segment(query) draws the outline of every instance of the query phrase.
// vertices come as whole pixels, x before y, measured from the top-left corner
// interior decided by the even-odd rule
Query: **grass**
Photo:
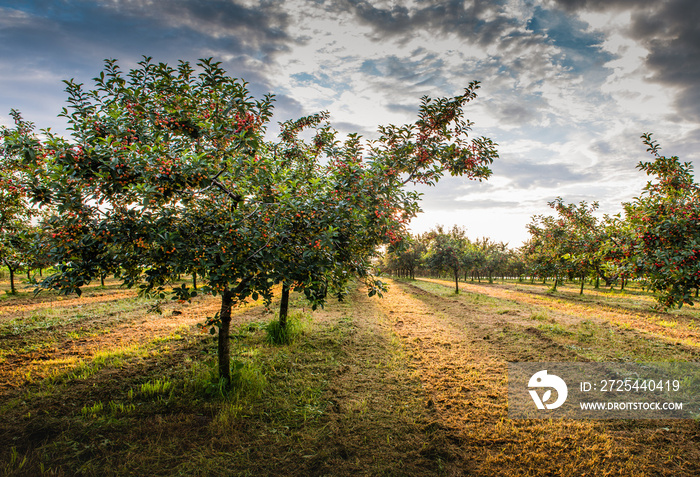
[[[6,393],[0,408],[7,419],[0,427],[0,442],[17,444],[0,450],[0,461],[10,462],[6,475],[74,474],[103,475],[182,473],[247,473],[251,453],[270,448],[269,463],[260,464],[264,474],[286,466],[293,475],[300,464],[294,453],[273,451],[279,447],[296,449],[308,457],[302,463],[311,469],[328,459],[329,417],[337,401],[328,394],[338,390],[330,377],[347,375],[343,362],[350,359],[345,348],[349,340],[357,339],[357,328],[347,305],[336,305],[337,321],[312,322],[309,313],[300,308],[289,316],[292,339],[284,346],[269,344],[266,323],[242,315],[232,339],[232,389],[227,392],[219,383],[213,344],[209,335],[200,334],[195,327],[181,325],[144,341],[118,345],[73,356],[57,356],[25,366],[26,378],[14,377],[19,391]],[[69,329],[52,343],[61,348],[63,340],[74,340],[74,327],[84,325],[90,307],[85,305],[70,314],[63,310],[66,321],[56,324]],[[365,422],[372,408],[366,397],[362,408],[349,406],[342,420],[353,427]],[[31,326],[35,342],[48,342],[51,326]],[[392,359],[375,369],[373,359],[366,362],[370,373],[383,373],[395,368]],[[6,360],[27,356],[27,346],[21,349],[3,348]],[[117,337],[130,327],[110,326],[104,337]],[[215,438],[225,450],[209,453],[201,452]],[[395,446],[400,440],[382,435],[384,446]],[[200,450],[183,454],[183,447],[193,450],[194,441]],[[144,319],[138,315],[126,324],[136,324]],[[252,440],[250,425],[254,422],[257,429]],[[391,467],[395,464],[385,461],[379,468]],[[376,340],[384,338],[370,334],[367,339]],[[376,393],[382,395],[378,379]],[[388,344],[393,350],[400,344]],[[383,348],[368,346],[370,350]]]
[[[0,370],[5,387],[0,389],[0,474],[11,475],[536,475],[538,471],[573,475],[590,470],[591,475],[693,475],[697,427],[675,422],[519,422],[506,419],[504,360],[611,360],[615,359],[698,360],[694,338],[697,320],[689,314],[621,316],[635,307],[640,295],[614,296],[619,309],[613,314],[603,293],[581,300],[567,299],[567,288],[548,298],[543,288],[506,284],[466,286],[456,296],[450,286],[420,280],[409,284],[395,283],[384,300],[370,299],[359,293],[316,312],[307,312],[302,296],[293,293],[288,340],[282,346],[270,338],[271,317],[260,304],[251,303],[233,313],[231,347],[232,388],[228,391],[218,379],[214,339],[195,326],[217,310],[218,301],[208,296],[182,307],[183,315],[173,315],[165,302],[162,317],[147,313],[148,303],[121,296],[114,283],[81,302],[14,298],[16,316],[0,314],[0,323],[28,328],[22,335],[9,334],[0,341]],[[688,343],[677,345],[668,334],[683,333]],[[59,315],[66,319],[48,326]]]
[[[549,334],[556,335],[560,335],[567,336],[572,334],[572,332],[563,326],[557,323],[549,323],[545,324],[541,324],[537,326],[537,328]]]
[[[279,319],[270,321],[270,322],[265,328],[267,335],[267,342],[271,344],[282,345],[290,344],[294,340],[304,331],[305,325],[307,325],[311,318],[309,314],[301,312],[296,312],[289,315],[287,318],[286,326],[281,328]]]
[[[155,379],[142,384],[140,387],[140,391],[141,395],[148,399],[156,398],[162,395],[169,394],[173,387],[172,381],[164,379]]]
[[[668,328],[674,328],[679,324],[675,321],[671,321],[662,319],[662,320],[657,321],[657,325],[658,324],[661,326]]]
[[[67,322],[60,309],[47,308],[33,313],[26,317],[18,317],[2,323],[0,323],[0,337],[5,337],[17,335],[40,330],[49,330],[61,325],[68,324],[71,322],[79,321],[83,316],[79,313],[71,316]]]
[[[696,350],[700,345],[700,335],[695,325],[694,310],[677,310],[671,314],[652,310],[650,296],[637,289],[629,293],[620,291],[593,293],[581,300],[576,286],[561,285],[560,292],[548,297],[547,285],[513,283],[495,286],[486,284],[477,285],[469,283],[462,284],[465,291],[459,300],[486,313],[495,313],[501,315],[504,308],[509,310],[508,322],[526,327],[533,321],[539,333],[573,353],[568,359],[601,361],[610,360],[645,361],[670,360],[697,361],[700,356]],[[419,280],[411,284],[441,297],[454,285],[448,280]],[[532,334],[517,328],[511,328],[499,334],[503,337],[536,347]],[[487,299],[475,300],[470,295],[487,293]],[[609,294],[615,294],[615,306],[610,305]],[[517,315],[528,316],[529,320],[518,320]]]
[[[534,312],[530,315],[530,319],[537,321],[550,321],[551,319],[547,314],[546,312]]]

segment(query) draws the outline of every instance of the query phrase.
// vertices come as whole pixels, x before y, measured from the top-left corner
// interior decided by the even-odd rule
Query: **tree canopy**
[[[637,167],[655,179],[647,183],[641,195],[625,205],[625,210],[632,232],[632,245],[625,251],[632,273],[646,277],[650,289],[659,293],[659,303],[666,307],[680,306],[694,303],[693,293],[700,285],[700,188],[693,178],[691,163],[681,163],[677,156],[668,157],[660,154],[660,147],[650,134],[643,134],[643,141],[652,157],[652,161],[640,161]]]

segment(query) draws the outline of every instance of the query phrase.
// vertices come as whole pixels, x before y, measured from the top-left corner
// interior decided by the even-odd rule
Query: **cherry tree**
[[[450,273],[454,279],[455,285],[455,293],[459,294],[459,278],[466,265],[465,262],[469,241],[466,235],[466,229],[456,225],[446,233],[440,225],[435,230],[435,236],[431,242],[425,258],[426,265],[430,268],[438,272],[446,271]]]
[[[272,113],[273,96],[253,99],[245,82],[229,77],[218,62],[204,58],[194,67],[183,61],[175,68],[146,58],[126,74],[110,59],[90,90],[72,80],[66,82],[69,106],[60,114],[69,122],[71,137],[66,139],[45,131],[46,139],[39,144],[25,144],[21,164],[33,172],[25,187],[33,202],[52,207],[55,213],[48,222],[52,261],[59,264],[58,272],[46,278],[41,284],[68,293],[75,292],[107,270],[128,286],[139,286],[143,292],[162,295],[181,273],[195,273],[204,284],[203,291],[222,297],[220,311],[208,321],[217,328],[220,379],[230,383],[229,334],[232,308],[248,299],[264,298],[269,304],[275,284],[282,283],[283,305],[291,289],[301,290],[314,305],[322,304],[330,291],[343,296],[349,277],[359,275],[368,285],[369,295],[381,292],[383,284],[371,275],[370,263],[379,245],[399,241],[409,220],[419,212],[419,195],[404,188],[408,184],[436,184],[445,173],[481,180],[490,176],[489,164],[497,157],[496,146],[488,137],[468,138],[472,123],[463,118],[463,106],[475,98],[479,83],[470,83],[463,94],[452,98],[422,98],[417,122],[402,126],[382,126],[376,141],[365,141],[355,134],[340,142],[325,112],[282,124],[279,142],[265,141],[264,135]],[[176,298],[187,299],[196,293],[185,285],[172,288]],[[314,132],[311,142],[301,141],[299,133],[307,128]]]
[[[648,133],[641,136],[653,160],[640,162],[637,167],[655,179],[648,182],[641,195],[625,205],[626,216],[631,228],[632,244],[627,253],[633,266],[633,271],[647,280],[651,290],[658,292],[659,305],[671,307],[694,303],[693,293],[700,285],[700,188],[694,180],[691,163],[681,163],[677,156],[668,157],[661,154],[659,145]]]

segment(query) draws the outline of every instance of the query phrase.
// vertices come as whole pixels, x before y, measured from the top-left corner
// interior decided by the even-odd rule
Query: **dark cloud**
[[[658,11],[653,14],[639,13],[633,16],[633,35],[645,44],[650,51],[646,61],[654,73],[653,79],[663,85],[679,89],[676,104],[680,113],[679,120],[689,119],[700,122],[700,55],[700,3],[693,0],[678,0],[661,3]],[[647,31],[652,31],[657,34],[651,35]]]
[[[547,104],[540,98],[535,99],[533,98],[530,103],[525,103],[521,101],[505,102],[500,103],[490,102],[492,109],[491,111],[497,116],[499,123],[521,126],[528,125],[535,125],[543,120],[543,111]]]
[[[591,150],[595,152],[600,155],[607,156],[611,155],[615,150],[614,146],[610,142],[601,139],[593,142],[590,146]]]
[[[182,52],[186,55],[195,50],[223,48],[230,54],[248,54],[261,58],[286,50],[290,39],[285,32],[289,20],[286,14],[272,3],[263,1],[253,7],[247,7],[232,1],[177,0],[166,2],[135,0],[94,2],[70,0],[63,2],[3,2],[6,15],[21,15],[23,20],[15,26],[9,22],[0,22],[0,37],[3,41],[5,53],[11,53],[10,46],[24,41],[23,48],[39,52],[63,49],[65,58],[70,47],[76,56],[93,53],[103,55],[112,52],[141,50],[145,55],[154,50],[164,53]]]
[[[223,61],[225,69],[233,76],[247,80],[254,95],[259,96],[270,91],[269,79],[261,65],[272,64],[275,56],[288,50],[289,44],[295,42],[285,33],[290,20],[276,2],[263,0],[252,6],[246,6],[234,1],[177,0],[166,2],[140,0],[98,1],[67,0],[60,2],[40,0],[29,2],[6,0],[0,5],[0,75],[3,81],[3,93],[0,97],[0,115],[14,107],[28,112],[31,117],[54,117],[59,111],[55,99],[63,97],[61,80],[73,78],[80,82],[88,83],[101,71],[105,58],[116,58],[124,70],[132,69],[143,56],[152,56],[154,61],[175,64],[179,59],[194,63],[201,58],[211,56]],[[44,92],[48,92],[53,102],[43,101]],[[36,123],[42,127],[47,121],[43,118]]]
[[[372,2],[365,0],[340,0],[335,3],[338,8],[348,9],[354,13],[360,22],[373,27],[376,39],[391,37],[409,39],[418,29],[427,30],[436,35],[455,34],[462,38],[469,38],[472,42],[483,46],[490,45],[503,36],[505,31],[515,24],[513,19],[501,13],[494,14],[493,10],[499,7],[503,2],[484,2],[476,0],[442,0],[422,3],[426,6],[410,10],[404,6],[398,5],[386,8],[375,6]]]
[[[288,15],[282,10],[276,2],[260,0],[256,5],[249,7],[230,0],[179,0],[164,2],[155,2],[144,0],[130,0],[117,3],[105,2],[106,6],[115,5],[114,9],[124,15],[146,17],[163,25],[161,26],[191,31],[208,38],[224,42],[235,51],[253,53],[257,55],[268,55],[287,50],[287,43],[291,41],[286,32],[289,21]]]
[[[561,53],[556,59],[556,63],[576,73],[596,71],[600,65],[613,59],[612,55],[602,52],[599,47],[605,39],[603,34],[588,31],[587,24],[572,17],[567,13],[553,9],[548,10],[538,6],[528,22],[528,29],[537,34],[541,34],[546,39],[545,41],[557,47]]]
[[[342,134],[346,134],[357,133],[363,137],[368,138],[376,136],[376,130],[367,127],[367,125],[363,125],[349,122],[333,121],[333,118],[331,116],[331,122],[332,126]]]
[[[626,34],[649,50],[645,65],[652,71],[651,81],[658,83],[662,87],[672,88],[676,94],[677,122],[689,121],[700,122],[700,61],[700,3],[696,0],[639,1],[635,0],[556,0],[556,3],[569,11],[591,10],[598,11],[620,10],[631,9],[631,24]]]
[[[517,189],[548,188],[559,188],[568,184],[578,184],[598,180],[600,176],[594,171],[578,171],[569,163],[540,164],[527,160],[518,160],[510,159],[503,157],[492,165],[494,176],[505,177],[511,181],[510,186]]]
[[[435,54],[431,54],[421,49],[412,52],[411,59],[401,58],[394,55],[390,55],[380,59],[372,60],[365,60],[362,65],[361,71],[369,76],[377,78],[391,78],[392,81],[399,81],[404,84],[409,84],[419,86],[426,85],[435,85],[440,84],[445,65],[443,60]]]
[[[413,90],[430,91],[452,91],[459,77],[480,79],[510,90],[510,96],[501,103],[491,105],[499,120],[508,125],[539,124],[548,119],[545,111],[552,111],[552,104],[541,95],[543,91],[566,90],[581,81],[598,84],[610,73],[602,65],[614,58],[599,47],[605,38],[601,34],[588,29],[588,25],[561,9],[547,9],[537,3],[523,4],[517,13],[504,1],[485,2],[478,0],[444,0],[419,2],[410,9],[402,5],[383,7],[377,2],[366,0],[335,0],[334,5],[352,14],[358,22],[372,28],[371,38],[382,44],[407,42],[421,32],[426,36],[454,40],[454,51],[464,51],[462,67],[453,63],[442,64],[439,56],[433,60],[426,54],[432,48],[429,40],[419,51],[413,52],[407,59],[388,56],[384,59],[365,62],[362,72],[375,77],[381,75],[386,79],[380,86],[389,92],[388,83],[417,86]],[[469,60],[469,51],[474,48],[489,51],[488,60]]]
[[[415,37],[416,31],[425,31],[435,37],[456,36],[467,44],[485,48],[493,47],[511,59],[520,58],[523,62],[530,63],[532,59],[526,50],[545,44],[552,44],[566,52],[557,59],[547,58],[547,62],[555,60],[567,68],[574,62],[581,63],[583,57],[575,52],[585,51],[586,63],[577,65],[581,67],[589,66],[592,61],[603,62],[611,58],[600,58],[598,46],[603,37],[586,31],[585,24],[562,12],[537,6],[532,8],[532,16],[526,23],[509,11],[505,1],[455,0],[440,0],[420,3],[418,8],[409,9],[401,5],[383,8],[376,6],[374,2],[366,0],[336,0],[335,5],[353,13],[359,22],[372,27],[374,40],[381,41],[388,39],[408,40]]]
[[[638,7],[652,4],[659,3],[659,0],[554,0],[554,3],[570,11],[575,11],[585,9],[591,9],[603,11],[622,10],[632,7]]]

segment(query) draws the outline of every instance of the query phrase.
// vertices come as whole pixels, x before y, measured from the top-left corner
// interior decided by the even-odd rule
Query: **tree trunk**
[[[104,278],[105,280],[105,275],[106,274],[102,273],[100,274],[101,286],[101,287],[105,288]]]
[[[232,294],[227,285],[221,296],[222,297],[220,313],[220,319],[221,323],[219,327],[218,346],[218,356],[219,378],[224,380],[227,389],[230,385],[231,381],[230,364],[230,348],[229,343],[232,303]]]
[[[10,293],[13,295],[17,294],[16,293],[16,290],[14,280],[14,269],[8,265],[8,267],[10,278],[10,283],[11,289]]]
[[[192,276],[193,284],[193,289],[196,290],[197,290],[197,276],[196,272],[193,272]]]
[[[583,274],[581,277],[581,284],[580,291],[580,295],[583,295],[584,286],[585,282],[585,277]]]
[[[283,283],[281,299],[280,303],[279,320],[279,324],[281,329],[285,329],[287,325],[288,309],[289,305],[290,287],[286,282]]]
[[[556,275],[555,278],[554,284],[552,288],[552,291],[557,291],[558,281],[559,283],[558,275]]]
[[[459,288],[458,283],[459,275],[458,271],[455,271],[454,275],[455,283],[455,294],[459,294]]]

